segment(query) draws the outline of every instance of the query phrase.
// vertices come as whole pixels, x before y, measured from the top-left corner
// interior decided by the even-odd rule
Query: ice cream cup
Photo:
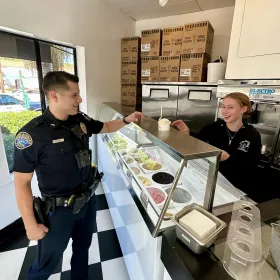
[[[169,131],[170,129],[170,125],[171,123],[168,119],[164,118],[158,121],[158,130],[163,131]]]

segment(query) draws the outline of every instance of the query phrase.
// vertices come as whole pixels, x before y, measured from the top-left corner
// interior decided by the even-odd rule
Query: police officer
[[[79,80],[77,76],[61,71],[47,73],[43,81],[43,89],[47,98],[49,106],[43,114],[29,122],[17,133],[15,141],[14,164],[15,188],[17,203],[22,216],[28,238],[32,240],[38,240],[37,255],[28,275],[30,280],[46,280],[52,274],[59,262],[71,237],[73,241],[72,247],[73,251],[71,263],[71,273],[72,279],[88,279],[88,250],[90,246],[96,221],[95,196],[91,193],[89,184],[92,175],[91,158],[89,147],[89,137],[93,134],[115,132],[131,122],[137,122],[139,118],[143,120],[143,115],[137,111],[123,119],[103,123],[93,119],[78,111],[79,105],[82,101],[78,84]],[[47,218],[48,225],[44,225],[37,222],[33,209],[33,200],[31,186],[31,180],[36,170],[39,188],[45,201],[51,201],[51,208]]]
[[[181,131],[185,132],[222,150],[221,161],[219,171],[236,187],[247,193],[250,196],[254,191],[253,181],[254,177],[254,172],[260,159],[261,153],[261,138],[259,132],[251,125],[244,123],[243,118],[244,114],[250,114],[252,109],[250,101],[247,95],[235,92],[226,96],[223,100],[221,111],[224,120],[215,122],[204,127],[197,133],[190,133],[189,129],[185,123],[181,120],[174,121],[172,125],[176,126]]]

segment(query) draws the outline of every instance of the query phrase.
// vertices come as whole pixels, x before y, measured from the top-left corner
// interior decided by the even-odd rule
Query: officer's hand
[[[125,120],[128,122],[132,122],[136,123],[140,120],[139,119],[143,121],[144,120],[144,116],[141,112],[137,112],[137,111],[133,113],[126,117]]]
[[[223,161],[227,160],[230,156],[227,152],[223,151],[222,152],[221,157],[221,161]]]
[[[47,233],[49,229],[42,224],[38,224],[34,226],[26,229],[27,236],[29,240],[39,240],[43,239],[46,234]]]
[[[181,120],[178,120],[174,121],[171,125],[171,126],[175,126],[182,132],[189,133],[190,131],[186,124]]]

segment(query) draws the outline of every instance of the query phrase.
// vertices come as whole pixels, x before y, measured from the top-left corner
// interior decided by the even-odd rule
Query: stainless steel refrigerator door
[[[163,109],[163,118],[167,118],[171,121],[176,120],[177,109],[178,91],[178,86],[158,85],[142,85],[142,111],[145,115],[155,119],[157,119],[160,117],[161,105]]]
[[[183,86],[179,86],[178,106],[177,119],[182,119],[187,124],[191,131],[197,132],[205,125],[214,122],[215,120],[217,104],[218,101],[216,95],[217,87],[199,87]]]

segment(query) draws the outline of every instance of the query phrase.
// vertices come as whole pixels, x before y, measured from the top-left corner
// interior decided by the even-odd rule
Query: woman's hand
[[[221,159],[221,161],[223,161],[227,160],[230,156],[228,153],[222,150]]]
[[[175,126],[182,132],[189,133],[190,131],[186,124],[181,120],[178,120],[174,121],[171,125],[171,126]]]

